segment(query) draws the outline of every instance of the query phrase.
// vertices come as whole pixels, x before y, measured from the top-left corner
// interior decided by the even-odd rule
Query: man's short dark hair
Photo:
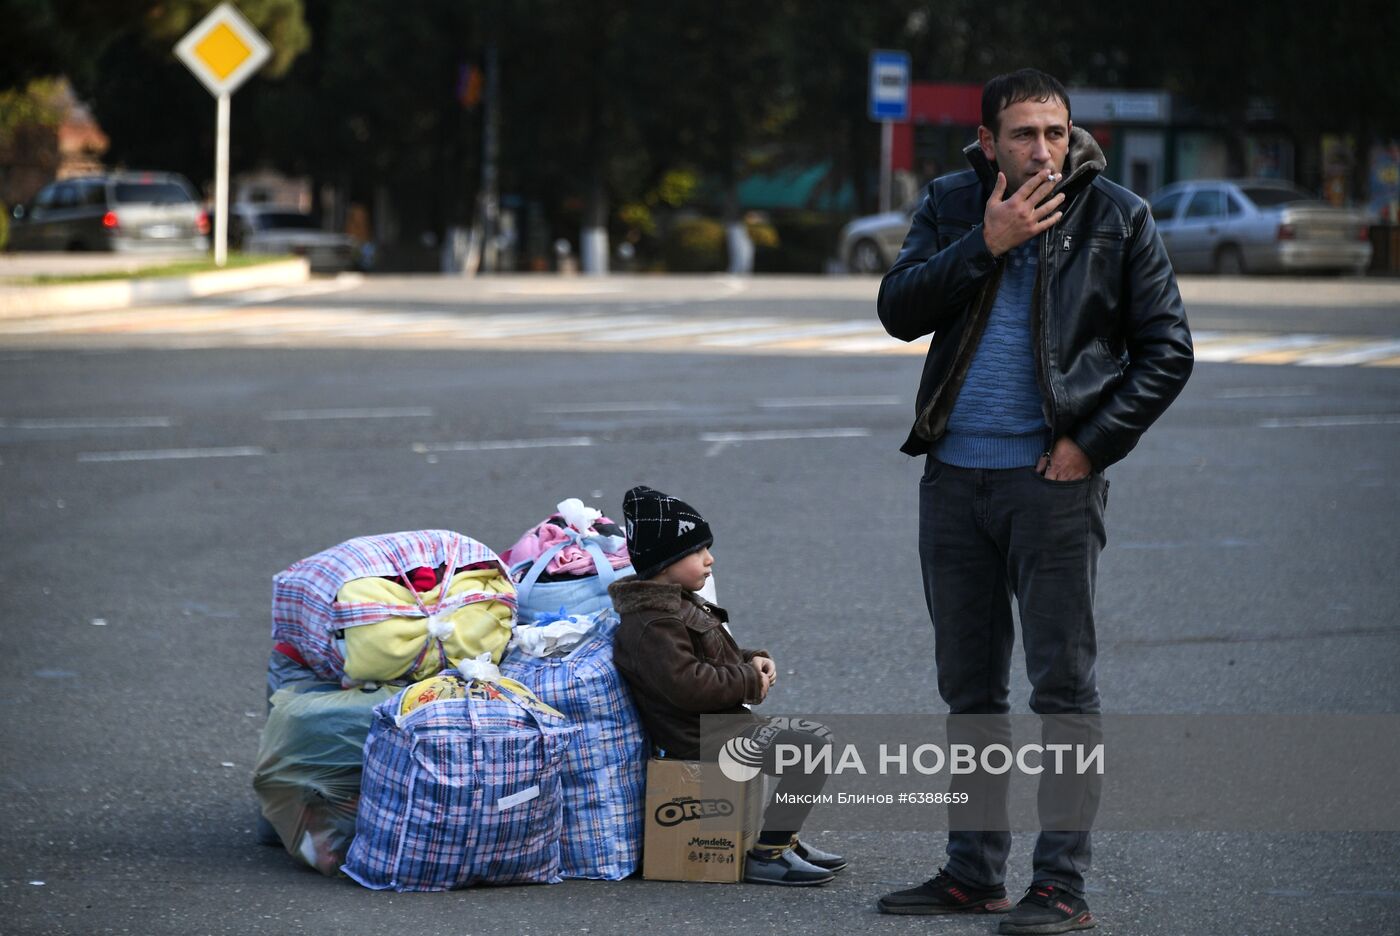
[[[1032,68],[1025,68],[1011,73],[997,76],[986,83],[983,90],[981,110],[983,123],[994,135],[998,135],[1001,111],[1013,104],[1025,101],[1043,102],[1058,99],[1065,107],[1068,115],[1070,108],[1068,95],[1063,85],[1051,75]]]

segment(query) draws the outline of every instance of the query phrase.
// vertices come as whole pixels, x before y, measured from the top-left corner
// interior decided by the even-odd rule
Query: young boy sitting
[[[630,687],[654,748],[662,749],[666,756],[690,760],[701,759],[701,714],[720,714],[753,717],[753,727],[744,733],[765,748],[764,773],[776,774],[774,748],[779,743],[810,747],[824,747],[830,740],[816,733],[771,725],[752,716],[744,705],[761,703],[776,680],[776,666],[766,650],[741,650],[725,627],[727,612],[694,594],[704,586],[713,564],[711,529],[695,509],[680,500],[641,485],[626,492],[623,505],[628,549],[637,574],[615,581],[608,590],[622,621],[615,635],[614,661]],[[799,841],[796,835],[811,808],[810,798],[805,806],[771,804],[755,847],[747,855],[745,881],[793,886],[825,884],[848,863],[840,856],[820,851]],[[826,776],[819,774],[807,775],[790,771],[782,773],[778,793],[819,793]]]

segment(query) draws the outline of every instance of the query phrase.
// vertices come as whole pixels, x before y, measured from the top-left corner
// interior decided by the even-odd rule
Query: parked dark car
[[[64,179],[45,186],[30,203],[14,206],[8,248],[13,251],[48,250],[149,251],[203,253],[209,249],[209,221],[188,181],[177,174],[150,172],[115,174]]]
[[[1298,187],[1274,180],[1200,180],[1173,183],[1151,196],[1152,214],[1175,271],[1184,273],[1211,272],[1227,275],[1261,272],[1316,271],[1364,272],[1370,264],[1372,253],[1366,216],[1362,212],[1333,207]]]

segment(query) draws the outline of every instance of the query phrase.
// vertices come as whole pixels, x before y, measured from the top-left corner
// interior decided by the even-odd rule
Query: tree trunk
[[[608,214],[608,201],[604,162],[600,159],[595,162],[585,205],[580,242],[580,258],[583,274],[604,276],[608,273],[609,247],[607,224]]]
[[[726,189],[724,208],[724,219],[728,260],[727,272],[736,275],[752,275],[754,264],[754,245],[748,233],[744,217],[740,208],[736,181],[731,173]]]

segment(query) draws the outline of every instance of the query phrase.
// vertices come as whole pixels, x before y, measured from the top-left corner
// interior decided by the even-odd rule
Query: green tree
[[[198,179],[208,176],[214,160],[214,108],[211,96],[174,56],[173,47],[180,37],[217,4],[214,0],[149,0],[128,6],[126,18],[104,38],[93,66],[65,68],[80,96],[91,103],[97,119],[111,140],[108,160],[119,165],[172,169]],[[310,42],[310,34],[303,17],[301,0],[240,0],[237,7],[274,47],[274,54],[262,71],[234,96],[233,126],[245,127],[256,87],[286,72]],[[231,158],[235,166],[246,164],[249,152],[238,132],[234,133]]]
[[[82,82],[91,77],[101,53],[112,38],[135,23],[152,4],[149,0],[0,0],[0,89],[21,89],[33,80],[67,75],[76,82]]]

